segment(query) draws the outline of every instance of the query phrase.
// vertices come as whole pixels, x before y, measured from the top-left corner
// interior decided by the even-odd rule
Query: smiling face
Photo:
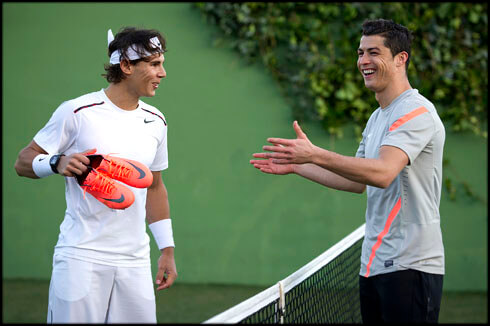
[[[153,97],[161,81],[161,79],[166,77],[166,72],[163,65],[165,59],[162,53],[158,53],[142,60],[134,65],[130,65],[127,81],[132,91],[138,97]]]
[[[358,58],[357,65],[359,70],[364,78],[365,86],[369,89],[377,93],[381,92],[391,84],[396,75],[397,69],[395,62],[396,55],[394,58],[389,48],[384,45],[384,37],[377,35],[373,35],[371,36],[362,36],[358,50]]]

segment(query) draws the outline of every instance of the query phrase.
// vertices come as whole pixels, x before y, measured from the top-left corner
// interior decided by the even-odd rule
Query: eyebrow
[[[366,51],[370,51],[374,50],[381,51],[380,48],[376,47],[374,47],[366,49]],[[358,52],[361,51],[365,51],[361,48],[358,48]]]
[[[150,64],[157,63],[161,63],[163,64],[165,60],[164,59],[160,60],[159,58],[155,59],[154,59],[150,61]]]

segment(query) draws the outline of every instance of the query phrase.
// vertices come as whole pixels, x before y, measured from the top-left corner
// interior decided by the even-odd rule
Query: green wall
[[[53,251],[65,209],[63,178],[56,176],[38,180],[17,177],[13,166],[18,152],[28,144],[61,102],[106,87],[106,81],[100,75],[106,62],[107,31],[110,27],[115,33],[123,26],[128,25],[159,29],[167,38],[169,51],[166,55],[167,76],[154,98],[142,99],[162,110],[169,124],[169,169],[162,174],[169,193],[174,232],[179,282],[270,285],[290,274],[314,258],[363,223],[366,196],[330,190],[295,176],[274,176],[261,174],[248,163],[252,153],[260,151],[268,136],[294,137],[290,109],[272,79],[260,65],[247,66],[236,53],[214,46],[211,38],[215,30],[203,22],[199,13],[186,3],[8,3],[3,5],[3,107],[2,112],[3,150],[3,278],[50,278]],[[476,201],[458,191],[458,201],[452,203],[444,190],[441,208],[447,274],[444,285],[448,290],[487,290],[487,142],[469,135],[448,134],[445,152],[450,159],[454,179],[466,180],[486,202]],[[343,140],[333,140],[314,124],[302,124],[313,143],[352,156],[358,147],[351,132]],[[152,259],[156,263],[158,252],[152,240]]]

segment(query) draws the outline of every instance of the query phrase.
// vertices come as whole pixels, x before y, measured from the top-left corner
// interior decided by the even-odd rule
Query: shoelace
[[[96,169],[92,169],[96,174],[96,176],[91,183],[92,184],[85,184],[81,186],[84,188],[84,200],[85,198],[85,193],[89,187],[91,191],[92,190],[104,193],[110,195],[112,194],[115,188],[110,179],[106,177],[101,173],[99,173]]]
[[[133,171],[123,165],[117,163],[112,160],[104,158],[104,160],[108,161],[109,163],[108,169],[109,169],[108,173],[117,177],[123,177],[127,178],[130,177]],[[110,157],[110,153],[109,155],[108,153],[107,157]],[[115,154],[113,153],[112,153],[111,154]]]

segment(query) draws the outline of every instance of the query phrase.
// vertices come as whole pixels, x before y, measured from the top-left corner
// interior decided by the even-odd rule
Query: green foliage
[[[207,19],[217,25],[231,42],[231,46],[250,61],[261,60],[278,82],[292,105],[294,118],[301,120],[308,119],[318,120],[330,134],[342,136],[342,126],[351,121],[356,124],[356,131],[359,135],[373,110],[378,105],[372,92],[364,87],[363,79],[356,66],[362,22],[367,19],[382,18],[391,19],[406,26],[413,32],[414,40],[408,74],[411,85],[435,104],[443,121],[448,122],[455,131],[471,131],[487,138],[487,87],[488,83],[487,64],[488,55],[487,36],[488,20],[486,3],[295,3],[231,3],[219,2],[215,3],[195,3]]]
[[[462,198],[464,197],[469,198],[474,201],[477,201],[486,205],[487,205],[487,201],[486,197],[483,197],[473,189],[473,187],[465,180],[461,176],[457,169],[451,164],[451,160],[446,157],[443,160],[444,180],[443,184],[448,196],[451,201],[455,201],[458,197]]]

